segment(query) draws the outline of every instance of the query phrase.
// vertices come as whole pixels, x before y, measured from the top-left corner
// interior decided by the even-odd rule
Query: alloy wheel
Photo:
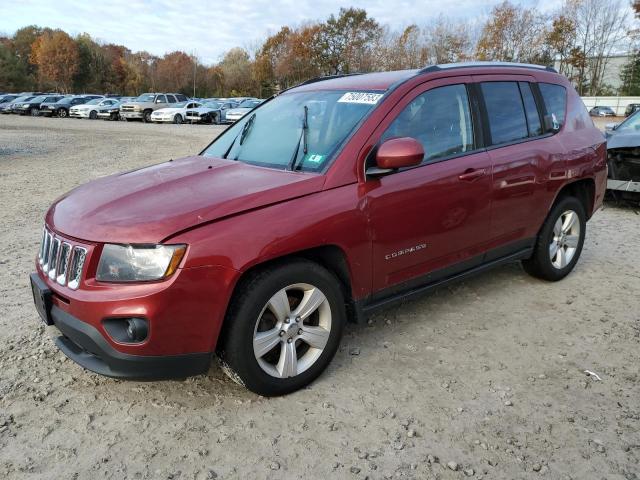
[[[549,248],[549,254],[552,265],[557,269],[561,269],[567,266],[572,260],[578,247],[580,240],[580,221],[577,213],[572,210],[567,210],[560,215],[554,225],[553,232],[553,236]]]
[[[253,341],[254,356],[262,370],[273,377],[282,378],[293,377],[300,374],[312,366],[322,354],[330,337],[332,318],[330,305],[324,293],[317,287],[304,283],[289,285],[275,293],[263,308],[256,322]]]

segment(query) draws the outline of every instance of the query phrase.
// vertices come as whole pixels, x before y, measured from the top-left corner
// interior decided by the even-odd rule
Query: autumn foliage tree
[[[72,86],[73,78],[78,68],[78,47],[75,41],[66,33],[60,30],[51,32],[47,32],[39,36],[32,45],[30,58],[30,62],[38,67],[38,78],[41,85],[46,86],[52,85],[61,91],[66,93],[70,91]]]

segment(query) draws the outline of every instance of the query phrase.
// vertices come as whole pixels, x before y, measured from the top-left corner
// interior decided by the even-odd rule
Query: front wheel
[[[95,111],[91,111],[89,115],[89,119],[93,120],[97,119],[97,112]]]
[[[255,393],[266,396],[274,396],[286,394],[304,387],[318,377],[331,361],[338,347],[346,317],[343,293],[335,276],[318,264],[305,260],[295,260],[279,266],[270,267],[246,279],[240,284],[229,309],[225,322],[226,327],[218,352],[224,371],[233,379]]]
[[[183,118],[180,114],[176,114],[173,119],[173,123],[176,124],[182,124],[183,122]]]
[[[59,118],[66,118],[68,115],[68,113],[66,109],[62,108],[60,109],[59,109],[57,114]]]
[[[144,111],[143,116],[143,122],[146,123],[151,123],[151,110],[146,110],[148,111]]]
[[[39,116],[39,109],[34,107],[30,109],[30,115],[33,116]]]
[[[563,198],[555,204],[544,223],[538,237],[532,257],[522,262],[524,269],[533,276],[551,281],[559,281],[572,271],[580,256],[586,233],[586,215],[583,205],[577,198],[568,196]]]

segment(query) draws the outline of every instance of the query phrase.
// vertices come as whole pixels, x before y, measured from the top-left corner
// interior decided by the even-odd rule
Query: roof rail
[[[312,78],[301,83],[296,85],[296,87],[310,84],[326,80],[328,80],[345,77],[360,75],[362,75],[362,73],[350,73],[346,74],[341,74],[322,76]]]
[[[553,67],[541,65],[510,62],[486,61],[476,61],[472,62],[464,62],[432,65],[424,68],[418,73],[428,73],[445,70],[463,68],[485,67],[520,68],[543,70],[555,73],[559,73]]]

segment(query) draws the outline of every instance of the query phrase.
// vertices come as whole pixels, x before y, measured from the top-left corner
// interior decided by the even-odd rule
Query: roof
[[[370,90],[385,91],[418,75],[423,74],[470,68],[485,69],[497,68],[506,69],[530,69],[558,73],[551,67],[540,65],[506,62],[489,62],[479,61],[477,62],[467,62],[433,65],[420,69],[357,74],[352,74],[318,77],[307,81],[293,88],[297,91],[328,90]]]

